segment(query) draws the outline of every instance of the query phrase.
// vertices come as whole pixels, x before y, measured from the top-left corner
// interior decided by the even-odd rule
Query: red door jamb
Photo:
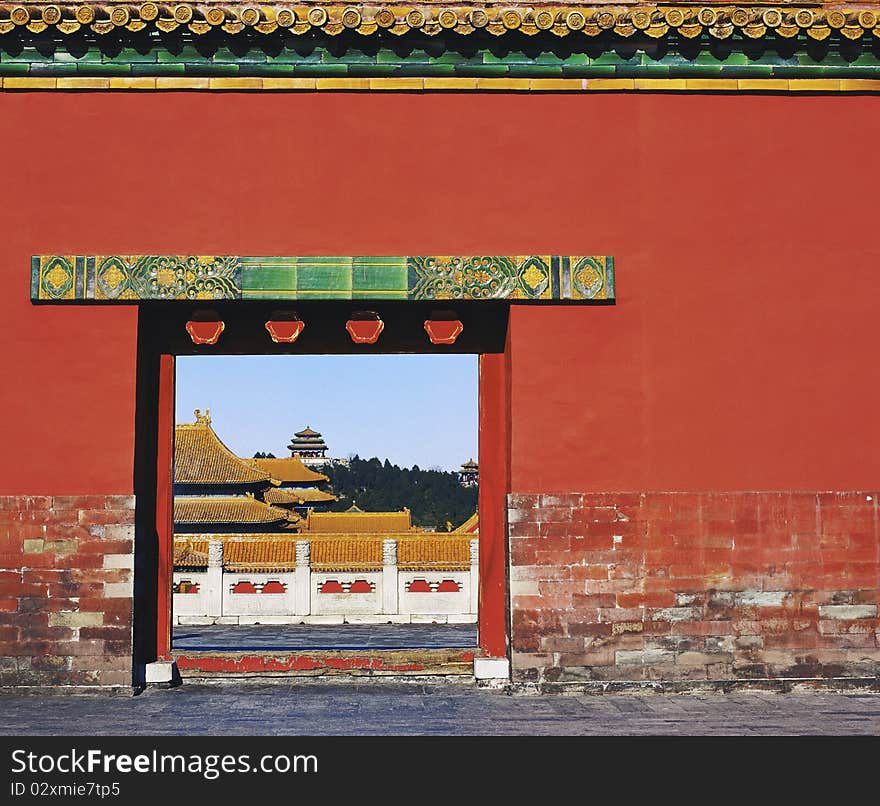
[[[509,484],[509,423],[507,354],[480,354],[479,365],[479,565],[480,592],[479,607],[479,644],[485,656],[500,658],[508,655],[507,615],[506,544],[506,509]]]
[[[156,660],[171,660],[172,577],[173,567],[173,501],[174,407],[175,359],[173,355],[164,354],[160,356],[158,398],[158,431],[156,517],[158,545],[157,615]]]

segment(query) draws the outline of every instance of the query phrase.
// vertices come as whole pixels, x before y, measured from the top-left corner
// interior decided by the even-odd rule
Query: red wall
[[[27,301],[29,256],[33,253],[187,252],[264,254],[613,253],[617,262],[619,303],[603,309],[515,309],[512,316],[512,487],[513,491],[688,489],[844,489],[874,486],[880,459],[872,418],[880,402],[872,327],[878,257],[874,196],[880,167],[869,157],[880,133],[880,108],[872,97],[740,97],[660,95],[428,95],[160,93],[0,94],[0,138],[5,151],[3,233],[0,254],[4,389],[0,394],[6,461],[0,467],[0,493],[130,492],[132,486],[135,309],[35,307]]]

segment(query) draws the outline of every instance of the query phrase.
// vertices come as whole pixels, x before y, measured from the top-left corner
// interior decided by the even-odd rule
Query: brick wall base
[[[133,496],[89,496],[0,496],[0,685],[130,685],[132,681],[132,633],[134,514]]]
[[[508,496],[513,679],[522,682],[615,681],[712,681],[781,678],[862,678],[880,676],[880,537],[877,493],[674,493],[650,492]]]

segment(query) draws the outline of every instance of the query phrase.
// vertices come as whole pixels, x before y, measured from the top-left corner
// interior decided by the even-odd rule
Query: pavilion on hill
[[[320,433],[307,426],[303,431],[296,432],[288,447],[292,455],[310,459],[324,459],[326,456],[327,446]]]

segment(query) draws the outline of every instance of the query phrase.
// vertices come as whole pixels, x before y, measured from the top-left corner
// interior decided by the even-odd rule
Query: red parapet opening
[[[369,582],[365,580],[355,580],[351,585],[348,592],[355,593],[368,593],[372,592],[372,588]]]
[[[257,590],[253,583],[246,581],[240,581],[234,585],[231,592],[237,594],[256,594]]]

